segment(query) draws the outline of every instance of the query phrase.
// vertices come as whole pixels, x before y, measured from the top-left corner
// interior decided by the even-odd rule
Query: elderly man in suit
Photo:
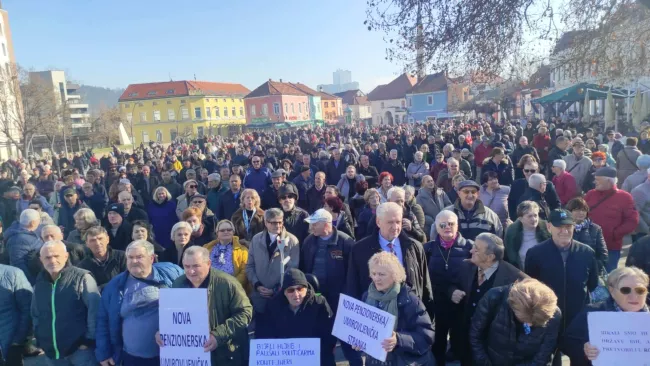
[[[485,293],[492,288],[509,285],[528,276],[512,265],[504,261],[504,245],[502,239],[491,233],[483,233],[478,235],[470,252],[471,256],[470,260],[464,263],[465,268],[460,272],[458,285],[450,288],[451,301],[462,306],[460,322],[460,337],[459,344],[464,352],[460,352],[462,365],[472,365],[472,358],[468,335],[471,319],[478,303]]]

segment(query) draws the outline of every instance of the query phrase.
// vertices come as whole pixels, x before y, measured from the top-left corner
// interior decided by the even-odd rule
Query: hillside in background
[[[80,85],[79,94],[83,97],[83,101],[89,104],[90,113],[94,115],[98,113],[103,108],[108,108],[116,106],[119,98],[124,91],[124,89],[114,89],[85,85]]]

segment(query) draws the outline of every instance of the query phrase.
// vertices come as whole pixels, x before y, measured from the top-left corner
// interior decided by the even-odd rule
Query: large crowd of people
[[[0,212],[2,236],[0,258],[0,365],[22,365],[24,357],[44,354],[50,365],[160,365],[159,288],[207,288],[210,336],[203,349],[211,354],[212,365],[248,365],[250,338],[319,338],[321,365],[334,365],[337,343],[350,365],[444,365],[456,360],[462,365],[561,365],[563,354],[575,365],[588,365],[599,357],[599,349],[588,341],[587,313],[597,311],[646,312],[650,250],[650,144],[647,129],[636,136],[560,118],[549,120],[442,120],[390,126],[342,126],[253,131],[229,137],[214,136],[176,141],[169,145],[143,144],[130,154],[116,148],[102,155],[90,151],[42,157],[12,158],[0,164]],[[331,335],[341,293],[396,316],[393,334],[380,344],[388,355],[382,362]],[[619,266],[625,237],[634,241],[623,266]]]

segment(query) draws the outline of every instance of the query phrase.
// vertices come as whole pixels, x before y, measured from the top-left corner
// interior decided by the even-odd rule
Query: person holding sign
[[[373,254],[368,263],[369,270],[372,281],[367,291],[362,297],[362,301],[396,316],[395,327],[391,337],[382,341],[382,348],[388,353],[385,362],[377,360],[370,356],[366,356],[366,365],[433,365],[434,361],[431,349],[434,339],[434,333],[431,320],[424,304],[405,282],[406,278],[405,270],[396,256],[387,252]],[[358,347],[352,347],[358,350]]]
[[[183,255],[183,265],[185,274],[177,278],[172,285],[173,288],[208,288],[208,307],[210,323],[210,337],[204,346],[204,350],[211,353],[211,365],[236,366],[247,364],[248,352],[248,337],[247,328],[252,318],[252,306],[243,288],[236,278],[221,271],[211,268],[210,252],[206,248],[195,246],[187,249]],[[158,332],[155,337],[158,345],[163,346]]]
[[[547,365],[557,346],[558,336],[562,319],[562,315],[557,305],[558,299],[552,289],[535,279],[526,279],[510,285],[490,289],[480,301],[472,319],[471,328],[469,337],[472,350],[473,364],[478,365]]]
[[[315,294],[314,290],[307,280],[303,272],[295,268],[290,268],[284,275],[284,281],[281,289],[283,294],[273,297],[268,303],[265,313],[256,319],[257,324],[255,334],[256,339],[301,338],[319,338],[321,343],[320,356],[320,366],[335,366],[334,349],[336,341],[331,335],[334,320],[332,310],[323,296]]]
[[[591,365],[598,357],[600,350],[589,343],[588,318],[588,312],[643,312],[648,314],[649,310],[646,303],[649,281],[648,275],[636,267],[622,267],[611,272],[606,280],[611,297],[600,303],[587,305],[583,310],[570,324],[565,333],[561,347],[564,353],[568,355],[573,366]]]

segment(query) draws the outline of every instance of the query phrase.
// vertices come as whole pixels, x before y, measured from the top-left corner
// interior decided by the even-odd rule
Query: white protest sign
[[[386,360],[387,353],[381,346],[382,341],[391,337],[396,319],[393,315],[355,299],[341,293],[332,334],[340,340],[349,344],[360,348],[365,353],[382,362]]]
[[[209,324],[207,289],[162,288],[160,292],[159,305],[159,326],[160,336],[164,344],[160,349],[160,362],[161,366],[192,364],[198,366],[210,366],[210,352],[204,352],[204,344],[209,338]]]
[[[320,339],[316,338],[294,338],[292,339],[255,339],[250,341],[249,365],[254,366],[272,366],[295,365],[320,365]]]
[[[650,365],[650,314],[646,313],[618,312],[590,312],[588,317],[589,343],[599,348],[599,357],[591,363],[595,366],[608,366],[622,364],[629,366],[645,366]]]

